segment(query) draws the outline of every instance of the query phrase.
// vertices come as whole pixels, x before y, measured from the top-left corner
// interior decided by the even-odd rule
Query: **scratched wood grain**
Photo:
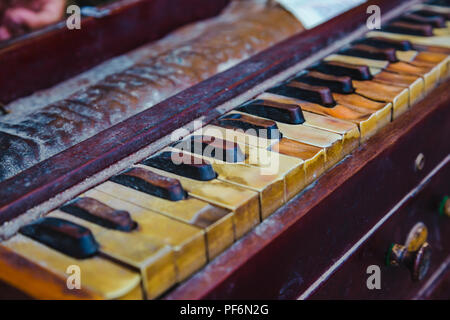
[[[0,102],[5,104],[41,89],[47,88],[82,72],[110,58],[127,52],[147,42],[156,40],[178,27],[188,23],[216,15],[225,7],[229,0],[122,0],[106,7],[112,11],[106,16],[99,19],[88,17],[82,19],[82,28],[76,31],[67,29],[65,21],[33,34],[29,34],[7,46],[0,46],[0,59],[1,63],[0,82]]]

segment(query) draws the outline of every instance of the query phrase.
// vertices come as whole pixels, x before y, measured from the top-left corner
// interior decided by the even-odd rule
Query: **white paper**
[[[275,0],[281,5],[295,16],[303,25],[306,29],[310,29],[327,21],[340,14],[367,1],[365,0]]]

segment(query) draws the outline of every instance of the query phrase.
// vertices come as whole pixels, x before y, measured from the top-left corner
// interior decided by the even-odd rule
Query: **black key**
[[[241,162],[245,160],[245,154],[243,154],[239,146],[236,142],[227,141],[222,139],[211,136],[192,136],[180,142],[174,143],[172,146],[189,152],[205,156],[210,157],[223,161],[232,163]]]
[[[98,253],[99,246],[89,229],[74,223],[62,219],[50,217],[45,217],[23,227],[19,231],[20,233],[65,254],[78,259],[82,259],[90,257]]]
[[[450,13],[437,12],[433,10],[423,9],[422,10],[418,10],[413,12],[414,14],[426,17],[430,17],[439,16],[443,18],[448,21],[449,19],[450,21]]]
[[[349,48],[341,50],[339,54],[358,57],[371,59],[378,60],[386,60],[390,62],[398,62],[396,55],[396,50],[392,48],[378,48],[363,44],[358,44]]]
[[[146,169],[136,167],[128,170],[118,175],[111,177],[110,180],[117,183],[134,189],[142,192],[172,201],[178,201],[186,198],[186,194],[180,182],[176,179],[163,176]]]
[[[334,107],[336,103],[329,88],[325,87],[318,86],[314,86],[304,83],[294,81],[269,89],[268,92],[297,99],[303,100],[319,104],[326,107]]]
[[[380,37],[372,37],[370,38],[365,38],[355,41],[355,43],[359,44],[363,44],[371,46],[378,48],[392,48],[399,51],[406,51],[413,50],[413,47],[410,41],[404,40],[398,40]]]
[[[348,76],[355,80],[370,80],[373,78],[371,74],[368,66],[356,65],[351,64],[342,62],[332,61],[323,61],[317,65],[315,65],[312,69],[319,71],[323,73],[329,74],[337,76]]]
[[[133,221],[129,213],[124,210],[116,210],[97,200],[89,197],[82,197],[74,200],[61,207],[60,210],[80,218],[110,229],[118,230],[128,232],[136,228],[137,227],[137,223]]]
[[[427,24],[423,24],[419,25],[405,22],[397,21],[399,22],[394,22],[387,26],[382,29],[384,31],[388,32],[405,34],[421,36],[433,36],[433,29],[432,25]]]
[[[296,78],[294,80],[312,85],[328,87],[332,92],[347,94],[353,93],[355,91],[353,87],[352,80],[349,76],[338,76],[330,75],[323,73],[315,71],[311,71],[306,74]]]
[[[305,122],[305,120],[300,106],[293,104],[288,104],[267,100],[258,99],[249,102],[235,109],[237,110],[246,113],[276,121],[284,123],[293,124],[301,124]]]
[[[149,158],[141,162],[145,165],[153,167],[185,177],[202,181],[208,181],[216,178],[217,174],[209,162],[201,158],[196,157],[180,152],[174,152],[166,151]]]
[[[226,128],[235,129],[240,129],[245,130],[245,133],[248,134],[267,139],[281,139],[282,135],[277,126],[276,122],[271,120],[261,119],[246,115],[232,113],[234,114],[228,114],[223,116],[216,121],[218,125]]]
[[[431,0],[424,2],[429,5],[441,6],[446,7],[450,7],[450,0]]]
[[[400,21],[417,24],[428,24],[436,28],[444,28],[446,27],[446,23],[445,19],[441,16],[429,16],[427,17],[411,13],[412,14],[406,14],[397,19]]]

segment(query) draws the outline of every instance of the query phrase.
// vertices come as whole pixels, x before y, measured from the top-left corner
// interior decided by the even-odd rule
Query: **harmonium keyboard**
[[[307,27],[277,1],[138,0],[120,1],[87,12],[80,30],[68,30],[63,23],[17,38],[0,46],[2,115],[0,119],[0,297],[44,299],[350,299],[426,299],[450,297],[450,142],[450,2],[443,0],[426,1],[370,0],[345,10],[317,26]],[[379,25],[369,29],[370,10],[381,12]],[[380,272],[379,284],[368,281],[373,272]]]

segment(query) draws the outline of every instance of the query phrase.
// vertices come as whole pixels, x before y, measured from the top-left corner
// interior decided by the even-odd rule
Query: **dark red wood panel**
[[[437,165],[450,153],[448,121],[450,117],[450,80],[432,92],[411,110],[387,126],[364,144],[346,160],[318,180],[313,188],[297,196],[260,226],[222,255],[204,270],[168,295],[167,299],[250,299],[294,299],[305,290],[373,226],[403,197],[411,190]],[[423,171],[414,171],[414,161],[419,152],[427,157]]]
[[[366,23],[367,15],[366,10],[368,5],[376,4],[380,6],[382,11],[386,12],[402,2],[398,0],[371,0],[315,28],[294,36],[262,52],[230,69],[196,85],[121,123],[5,181],[0,184],[0,223],[7,221],[76,184],[132,153],[178,128],[201,116],[205,116],[205,121],[210,121],[220,115],[214,111],[215,107],[250,89],[262,81],[280,72],[306,58],[318,50],[343,37]]]
[[[310,299],[411,299],[415,297],[433,273],[443,264],[445,260],[450,258],[450,221],[448,217],[439,215],[439,204],[443,197],[450,192],[450,161],[446,166],[433,176],[420,192],[408,201],[370,237],[368,241],[362,246],[312,295]],[[394,268],[385,265],[385,255],[391,243],[404,244],[409,231],[418,222],[423,222],[428,228],[428,242],[432,249],[430,268],[426,277],[421,281],[413,281],[409,270],[403,267]],[[377,290],[369,290],[366,285],[367,276],[366,269],[370,265],[379,265],[381,272],[381,288]],[[450,289],[445,298],[450,299]],[[441,292],[441,298],[445,297],[445,293]]]
[[[84,71],[109,58],[122,54],[147,42],[156,40],[174,29],[187,23],[217,15],[230,0],[122,0],[121,3],[115,3],[105,8],[110,8],[111,12],[107,16],[98,19],[89,17],[82,19],[81,30],[68,30],[64,22],[57,24],[45,32],[39,32],[35,35],[31,34],[18,41],[13,41],[11,45],[0,49],[0,102],[7,103],[18,98],[32,93],[37,90],[47,88]]]

